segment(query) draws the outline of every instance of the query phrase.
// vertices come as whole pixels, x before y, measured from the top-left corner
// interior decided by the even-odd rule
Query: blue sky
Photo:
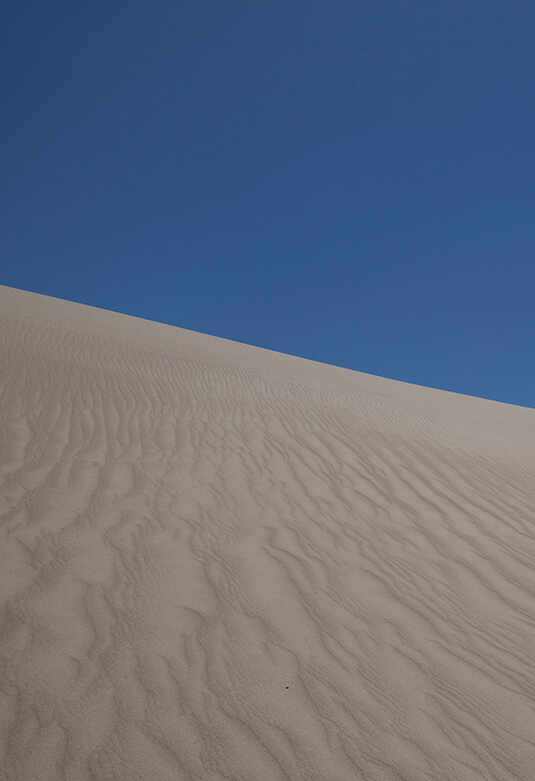
[[[85,3],[3,0],[0,22],[2,129],[0,140],[0,282],[8,285],[131,314],[401,380],[535,407],[535,3],[516,0],[306,0],[171,0],[123,0]]]

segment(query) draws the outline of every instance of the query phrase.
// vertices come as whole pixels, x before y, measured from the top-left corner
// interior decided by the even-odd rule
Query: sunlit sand
[[[29,293],[1,287],[0,462],[0,602],[1,606],[0,777],[12,781],[457,781],[535,779],[535,411],[404,384]]]

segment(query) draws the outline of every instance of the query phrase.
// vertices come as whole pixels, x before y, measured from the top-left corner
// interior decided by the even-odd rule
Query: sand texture
[[[7,288],[0,288],[0,621],[0,777],[8,781],[448,781],[535,779],[535,411],[390,381],[174,328]]]

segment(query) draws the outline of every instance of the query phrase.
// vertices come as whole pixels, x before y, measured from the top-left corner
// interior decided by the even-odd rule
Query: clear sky
[[[535,407],[535,3],[530,0],[97,0],[84,3],[53,0],[3,0],[0,18],[1,108],[0,157],[0,280],[3,284],[64,298],[392,378]]]

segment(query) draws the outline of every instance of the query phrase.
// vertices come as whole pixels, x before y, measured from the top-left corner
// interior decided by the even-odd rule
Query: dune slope
[[[535,779],[535,415],[534,411],[394,382],[21,291],[0,288],[0,530],[0,764],[6,781],[373,781]]]

